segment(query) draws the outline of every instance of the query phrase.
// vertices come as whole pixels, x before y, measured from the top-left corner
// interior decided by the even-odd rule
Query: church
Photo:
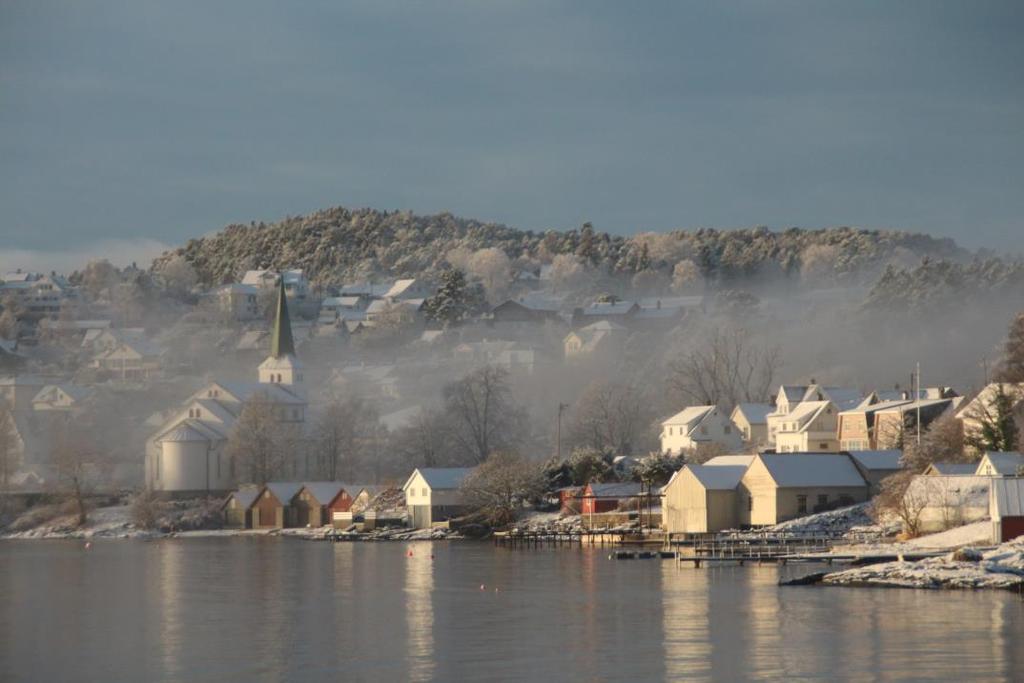
[[[288,312],[287,298],[282,280],[279,286],[270,355],[258,366],[258,382],[213,382],[186,399],[174,415],[147,441],[145,474],[147,488],[157,492],[178,495],[218,493],[232,489],[239,483],[234,460],[227,456],[225,448],[236,423],[246,405],[253,400],[270,401],[276,408],[277,419],[283,422],[304,424],[308,406],[305,389],[302,364],[296,356]]]

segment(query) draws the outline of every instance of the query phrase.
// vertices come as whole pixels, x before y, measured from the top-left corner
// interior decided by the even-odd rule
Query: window
[[[807,495],[797,495],[797,514],[807,514]]]
[[[828,450],[829,446],[830,445],[826,442],[819,442],[819,449],[824,450]]]
[[[668,435],[671,436],[673,435],[673,429],[672,427],[668,427]]]
[[[819,509],[824,507],[828,505],[828,494],[819,494],[817,497],[817,502]]]
[[[422,488],[421,490],[423,498],[424,497],[426,497],[428,495],[427,490],[427,488]]]
[[[754,500],[752,495],[749,495],[747,501],[747,508],[748,512],[752,512],[753,510]]]
[[[724,429],[724,433],[728,435],[732,433],[732,431],[731,426],[725,424]]]

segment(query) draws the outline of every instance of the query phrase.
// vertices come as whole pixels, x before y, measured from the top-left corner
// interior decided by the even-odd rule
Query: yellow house
[[[769,443],[767,416],[774,410],[770,404],[752,403],[740,403],[735,407],[730,416],[731,420],[739,430],[745,442],[757,447],[766,447]]]
[[[868,485],[848,455],[837,454],[793,453],[789,454],[762,454],[756,456],[740,481],[737,495],[739,506],[738,520],[741,525],[758,526],[772,525],[791,519],[868,500]]]
[[[838,420],[837,410],[831,401],[807,401],[799,404],[780,422],[775,435],[776,451],[780,453],[825,452],[835,452],[839,450],[839,442],[837,438]]]

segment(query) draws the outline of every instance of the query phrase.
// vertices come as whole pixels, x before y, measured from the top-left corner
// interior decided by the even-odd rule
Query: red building
[[[587,485],[579,496],[581,503],[580,509],[582,514],[591,514],[615,511],[619,508],[621,503],[638,498],[641,494],[641,484],[634,482],[622,482],[620,483],[596,483]]]

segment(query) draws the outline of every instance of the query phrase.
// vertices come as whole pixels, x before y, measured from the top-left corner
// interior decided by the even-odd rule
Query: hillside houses
[[[591,358],[602,356],[611,356],[621,351],[625,343],[629,333],[627,328],[617,323],[605,320],[601,320],[570,332],[563,340],[564,357],[568,360]]]

